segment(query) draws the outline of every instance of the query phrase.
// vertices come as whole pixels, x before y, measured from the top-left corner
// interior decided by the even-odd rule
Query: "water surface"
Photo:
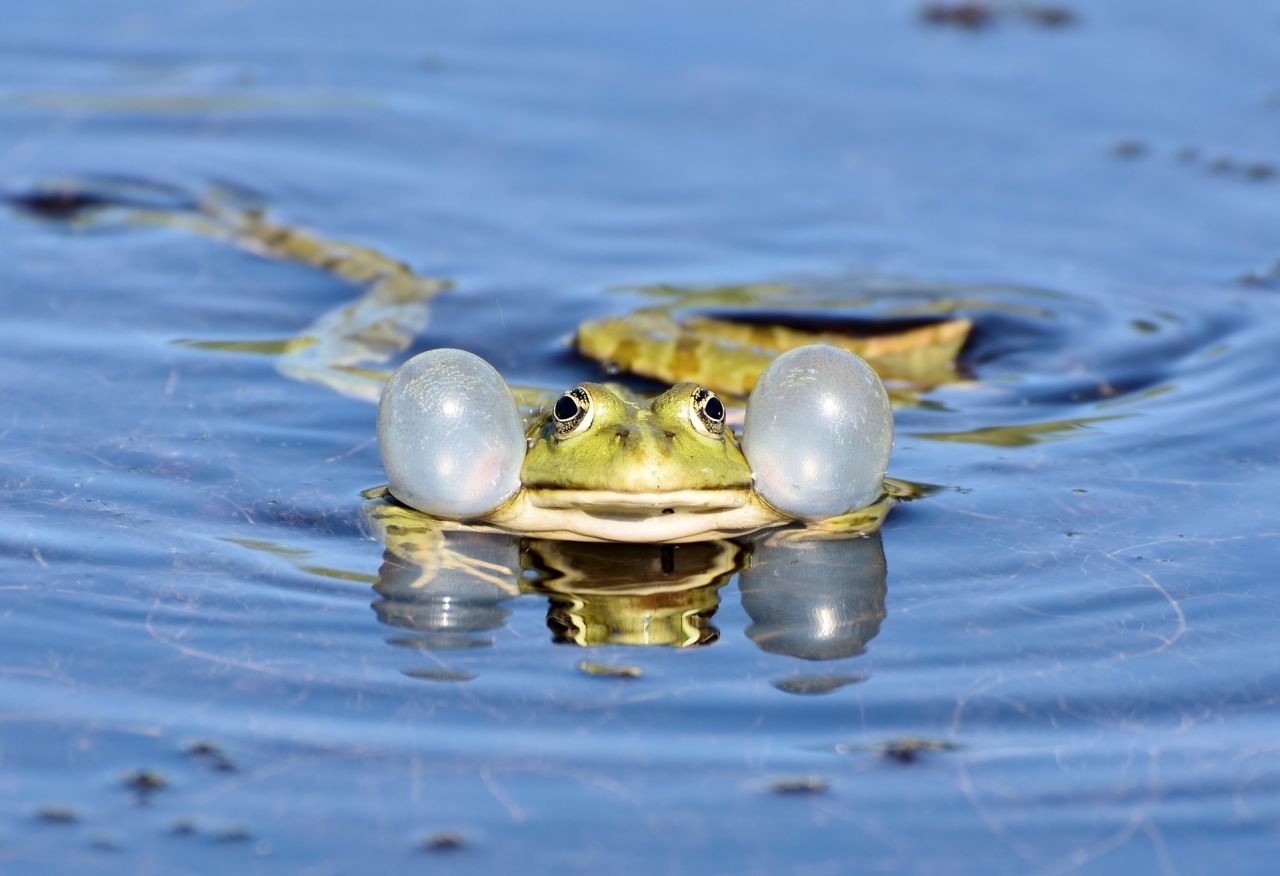
[[[623,568],[676,579],[687,561],[705,578],[665,593],[621,593],[601,558],[525,546],[524,596],[482,583],[440,596],[411,587],[365,517],[360,491],[382,482],[370,405],[280,375],[273,358],[176,342],[287,339],[361,291],[331,276],[169,227],[78,227],[13,209],[0,218],[0,398],[0,858],[6,872],[355,872],[369,867],[590,872],[1265,872],[1280,839],[1277,465],[1280,179],[1278,10],[1271,4],[1079,3],[1065,28],[1006,15],[978,32],[922,23],[914,4],[658,4],[625,13],[570,0],[537,6],[328,3],[48,4],[13,15],[0,44],[0,182],[12,197],[54,177],[123,176],[194,195],[218,184],[251,193],[276,218],[373,247],[451,282],[411,349],[457,345],[489,358],[511,381],[555,388],[600,372],[565,347],[577,321],[650,302],[641,286],[781,282],[829,305],[823,318],[956,307],[978,323],[960,381],[899,412],[892,475],[941,488],[896,510],[882,532],[808,579],[737,550],[628,555]],[[645,634],[685,648],[591,645],[639,614],[664,619]],[[640,670],[639,678],[584,672],[581,661]],[[564,565],[589,568],[592,586],[565,586]],[[504,563],[522,546],[487,544]]]

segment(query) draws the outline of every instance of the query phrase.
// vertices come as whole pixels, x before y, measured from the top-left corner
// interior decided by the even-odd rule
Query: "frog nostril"
[[[670,431],[664,430],[663,435],[669,440],[673,440],[676,438],[676,434],[674,431]]]
[[[631,434],[631,430],[627,428],[621,428],[621,427],[616,430],[616,436],[620,442],[626,444]]]

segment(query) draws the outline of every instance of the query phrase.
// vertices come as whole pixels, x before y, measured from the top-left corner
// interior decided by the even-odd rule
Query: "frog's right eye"
[[[552,419],[556,436],[563,439],[584,432],[590,427],[593,416],[593,409],[589,393],[582,386],[575,386],[563,394],[557,401],[552,412]]]

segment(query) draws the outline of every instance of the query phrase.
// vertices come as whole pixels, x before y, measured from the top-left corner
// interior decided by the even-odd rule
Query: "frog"
[[[741,436],[727,424],[729,408],[715,392],[696,382],[680,382],[648,398],[615,383],[579,382],[553,400],[521,413],[514,394],[494,368],[475,354],[448,348],[425,351],[406,362],[386,381],[377,416],[378,443],[389,479],[385,496],[440,520],[538,538],[663,544],[732,538],[793,524],[827,534],[861,534],[878,527],[893,502],[884,481],[893,436],[893,415],[888,395],[876,372],[857,355],[827,344],[808,344],[781,353],[760,373],[744,406]]]

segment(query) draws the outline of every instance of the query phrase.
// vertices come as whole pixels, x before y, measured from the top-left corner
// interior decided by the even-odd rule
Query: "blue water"
[[[1279,515],[1280,319],[1280,173],[1280,8],[1273,3],[1073,3],[1074,24],[1049,28],[1010,11],[978,31],[922,22],[916,3],[611,4],[71,2],[10,9],[0,43],[0,189],[15,197],[53,178],[123,176],[194,193],[219,184],[251,192],[275,218],[378,249],[452,282],[413,349],[458,345],[487,357],[510,381],[556,387],[600,372],[564,347],[578,321],[644,304],[638,285],[786,282],[829,303],[865,299],[890,312],[957,297],[978,328],[963,361],[968,378],[899,413],[891,475],[943,488],[895,510],[884,530],[826,577],[796,578],[764,559],[671,601],[700,607],[701,648],[556,644],[577,609],[529,572],[526,595],[465,591],[443,603],[398,581],[359,492],[383,482],[370,405],[281,377],[272,358],[192,348],[175,340],[286,339],[359,293],[333,277],[168,227],[83,228],[13,210],[0,217],[0,861],[4,873],[651,872],[1267,873],[1280,843]],[[991,428],[1064,421],[1023,441],[992,441]],[[641,669],[641,678],[591,677],[581,660]],[[161,773],[168,787],[140,792],[122,781],[138,768]],[[941,747],[899,760],[883,749],[916,737]],[[603,593],[578,613],[616,614],[629,596]]]

